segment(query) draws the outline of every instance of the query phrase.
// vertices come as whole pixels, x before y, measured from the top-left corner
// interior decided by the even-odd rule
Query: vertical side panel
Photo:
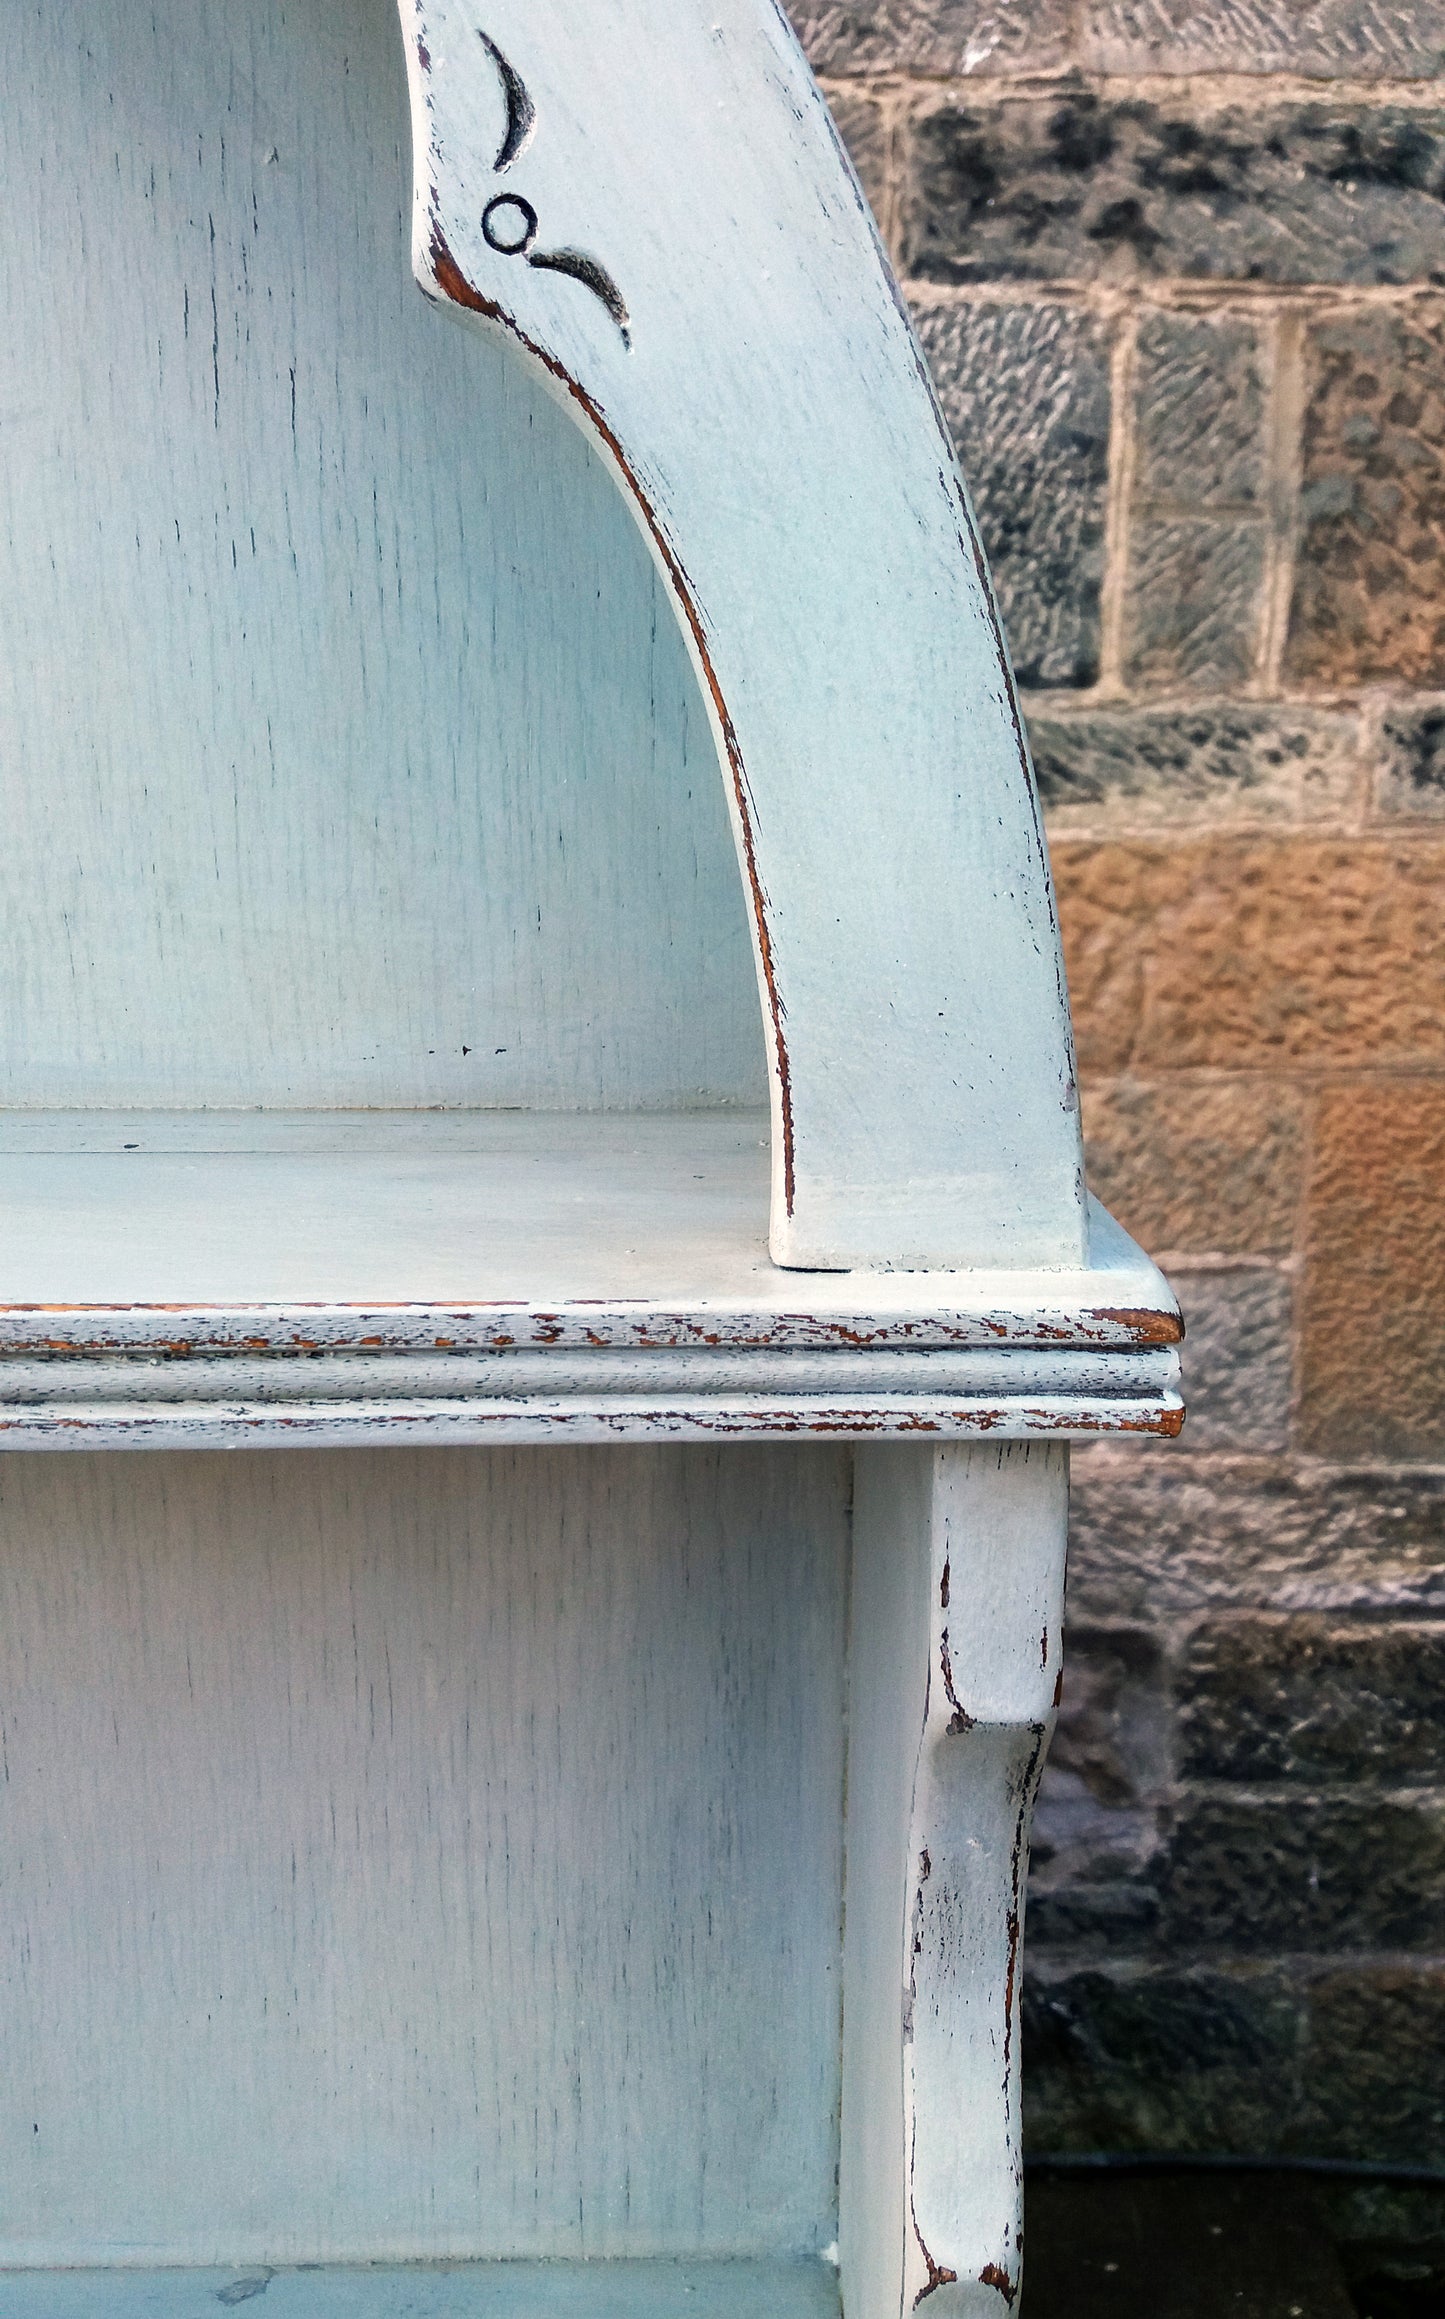
[[[1018,2024],[1024,1889],[1030,1812],[1053,1720],[1060,1673],[1068,1453],[1060,1447],[1016,1444],[964,1449],[863,1451],[858,1457],[851,1636],[840,2243],[845,2319],[895,2319],[929,2301],[940,2319],[995,2319],[1018,2298],[1022,2247]]]
[[[1057,919],[1021,716],[973,518],[921,355],[821,96],[775,0],[400,0],[414,97],[414,269],[427,294],[508,335],[602,448],[672,590],[724,767],[753,932],[771,1060],[775,1127],[771,1247],[778,1263],[807,1268],[1077,1263],[1086,1245],[1078,1113]]]

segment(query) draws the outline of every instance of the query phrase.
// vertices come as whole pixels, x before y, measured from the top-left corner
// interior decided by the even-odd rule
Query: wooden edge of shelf
[[[1127,1433],[1173,1437],[1184,1424],[1176,1367],[1152,1392],[1125,1397],[1048,1395],[941,1399],[927,1394],[838,1399],[664,1395],[518,1399],[277,1401],[63,1402],[8,1407],[0,1416],[0,1451],[488,1445],[761,1439],[1015,1440]]]

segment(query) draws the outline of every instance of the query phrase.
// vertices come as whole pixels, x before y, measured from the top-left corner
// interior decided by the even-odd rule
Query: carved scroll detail
[[[619,330],[626,347],[631,345],[629,308],[614,278],[600,261],[587,252],[569,246],[550,251],[534,249],[539,223],[535,207],[524,197],[508,191],[493,197],[482,212],[482,233],[489,247],[500,256],[522,256],[536,270],[559,274],[579,282],[600,301]],[[537,111],[522,76],[485,31],[478,35],[498,74],[506,107],[506,126],[493,168],[497,175],[507,170],[529,145],[537,125]]]

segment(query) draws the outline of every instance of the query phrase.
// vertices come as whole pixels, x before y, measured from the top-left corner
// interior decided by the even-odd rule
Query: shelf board
[[[218,2312],[256,2302],[267,2319],[838,2319],[837,2272],[820,2260],[654,2261],[483,2262],[197,2270],[72,2269],[0,2272],[0,2304],[8,2319],[217,2319]]]
[[[227,1445],[309,1441],[692,1437],[711,1433],[1178,1430],[1177,1314],[1167,1283],[1100,1208],[1091,1210],[1091,1263],[1076,1271],[791,1272],[768,1259],[768,1122],[756,1114],[576,1115],[502,1113],[13,1113],[0,1120],[0,1439],[7,1447]]]

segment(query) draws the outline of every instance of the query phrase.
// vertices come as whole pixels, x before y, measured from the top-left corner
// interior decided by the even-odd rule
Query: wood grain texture
[[[1033,1444],[929,1449],[898,1446],[858,1452],[850,1661],[844,2051],[840,2200],[843,2303],[850,2319],[897,2319],[925,2302],[944,2319],[1005,2319],[1021,2288],[1022,2220],[1019,2011],[1024,1895],[1031,1807],[1055,1713],[1060,1672],[1067,1501],[1067,1450]]]
[[[0,2263],[241,2263],[450,2255],[811,2254],[835,2237],[847,1454],[821,1449],[614,1450],[7,1461],[0,1479],[0,1860]]]
[[[0,1448],[237,1446],[310,1442],[685,1438],[768,1433],[996,1433],[1178,1429],[1178,1314],[1165,1282],[1107,1218],[1098,1217],[1087,1271],[795,1275],[768,1262],[766,1123],[716,1114],[607,1119],[480,1115],[391,1119],[31,1114],[0,1123],[0,1197],[10,1230],[0,1257]]]
[[[600,460],[506,349],[457,329],[418,298],[407,263],[408,133],[403,51],[387,0],[289,0],[285,10],[185,0],[71,11],[7,0],[0,7],[0,590],[5,1006],[0,1015],[0,1103],[526,1104],[566,1108],[766,1099],[762,1043],[743,906],[712,743],[671,605]]]
[[[603,448],[675,597],[727,774],[771,1050],[774,1123],[773,1257],[797,1266],[1079,1262],[1084,1243],[1082,1171],[1067,1003],[1041,823],[997,616],[949,438],[861,196],[783,13],[768,0],[597,0],[401,0],[412,88],[416,181],[412,262],[429,294],[507,336]],[[526,84],[529,127],[523,143],[505,102],[508,74]]]
[[[265,2294],[264,2319],[838,2319],[837,2274],[817,2260],[805,2262],[696,2262],[520,2263],[291,2270],[63,2271],[0,2274],[6,2319],[217,2319],[218,2312]]]

